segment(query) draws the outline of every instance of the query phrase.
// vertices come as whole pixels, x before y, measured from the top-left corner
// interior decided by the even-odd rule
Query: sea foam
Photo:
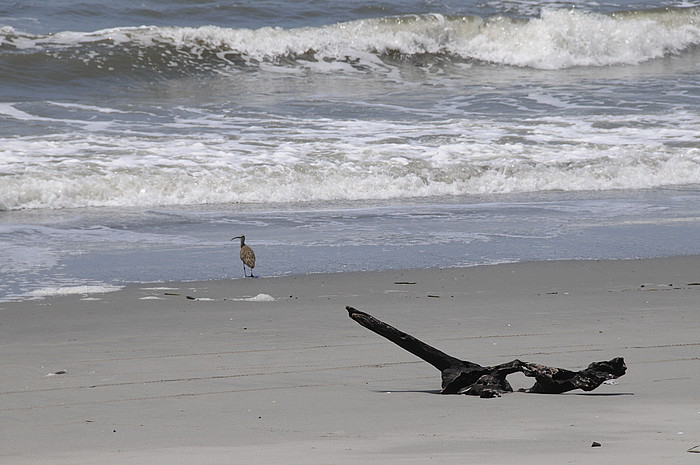
[[[9,139],[0,152],[0,172],[6,173],[0,184],[0,210],[109,206],[114,207],[161,205],[330,201],[530,192],[553,190],[569,191],[646,188],[700,183],[700,150],[693,147],[699,122],[690,114],[680,116],[676,126],[667,114],[655,120],[650,116],[642,125],[636,116],[583,117],[571,116],[541,118],[534,127],[530,121],[476,121],[454,120],[411,122],[321,120],[288,121],[289,132],[282,128],[272,134],[264,128],[269,122],[249,120],[250,128],[240,131],[236,123],[219,116],[220,132],[241,134],[235,138],[222,138],[217,132],[197,132],[197,121],[189,121],[190,132],[170,135],[111,135],[107,133],[78,133],[56,139],[31,137]],[[341,141],[327,134],[343,134]],[[206,124],[213,124],[214,116],[209,117]]]
[[[80,294],[93,294],[113,292],[120,290],[123,287],[108,285],[81,285],[77,286],[48,287],[37,289],[26,294],[31,297],[40,298],[54,296],[60,296]]]

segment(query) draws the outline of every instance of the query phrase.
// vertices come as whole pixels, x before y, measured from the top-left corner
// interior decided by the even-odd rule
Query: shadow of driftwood
[[[601,397],[610,396],[632,396],[636,394],[632,393],[626,392],[621,392],[619,393],[573,393],[574,395],[585,396],[603,396]]]
[[[432,394],[441,395],[441,391],[439,390],[372,390],[372,392],[379,393],[415,393]]]

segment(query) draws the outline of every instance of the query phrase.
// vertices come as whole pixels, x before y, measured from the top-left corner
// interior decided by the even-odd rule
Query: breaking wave
[[[422,15],[357,20],[320,27],[241,29],[214,27],[121,27],[88,32],[65,31],[46,35],[33,35],[7,27],[0,28],[0,57],[10,63],[2,73],[8,73],[13,59],[25,66],[35,60],[34,67],[62,64],[62,72],[84,75],[87,67],[94,72],[117,74],[136,70],[164,75],[233,70],[268,63],[286,66],[300,66],[312,62],[326,63],[343,62],[360,69],[371,69],[384,63],[387,58],[409,59],[422,57],[472,61],[549,70],[583,66],[633,65],[672,54],[680,54],[700,43],[700,8],[669,8],[602,14],[566,9],[545,9],[535,18]]]

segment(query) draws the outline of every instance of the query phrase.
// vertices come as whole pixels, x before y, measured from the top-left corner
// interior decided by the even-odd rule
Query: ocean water
[[[579,258],[628,258],[700,253],[700,1],[383,1],[147,1],[115,0],[107,4],[69,0],[0,2],[0,301],[115,288],[127,282],[242,278],[234,235],[245,234],[258,255],[257,275],[473,265],[508,261]]]

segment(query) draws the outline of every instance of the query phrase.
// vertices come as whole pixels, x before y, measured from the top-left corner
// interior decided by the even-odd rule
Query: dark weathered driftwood
[[[464,394],[485,397],[493,397],[513,390],[505,376],[519,371],[529,377],[534,377],[536,382],[530,389],[522,390],[523,392],[556,394],[578,389],[586,391],[594,390],[607,380],[617,378],[625,374],[626,366],[622,357],[617,357],[609,361],[595,362],[579,372],[517,360],[494,366],[482,366],[472,362],[457,359],[365,313],[346,306],[350,317],[361,325],[384,337],[432,365],[442,372],[442,394]]]

